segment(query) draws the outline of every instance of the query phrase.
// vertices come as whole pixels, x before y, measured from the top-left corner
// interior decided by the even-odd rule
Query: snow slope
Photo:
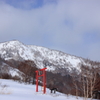
[[[17,82],[11,81],[13,80],[8,80],[0,79],[0,84],[1,82],[0,89],[0,100],[83,100],[83,98],[78,97],[80,98],[76,99],[76,97],[74,96],[70,96],[72,95],[68,96],[67,95],[57,92],[55,93],[57,94],[51,94],[49,89],[47,89],[47,93],[45,94],[44,95],[41,91],[41,87],[39,87],[40,90],[37,94],[35,91],[35,85],[26,85],[22,83],[21,84]],[[1,85],[7,85],[7,87],[3,89],[2,90]]]
[[[17,69],[9,66],[9,65],[3,62],[0,64],[0,73],[7,74],[11,75],[13,77],[17,76],[18,77],[21,79],[23,79],[24,73],[23,73]]]
[[[74,68],[77,69],[79,71],[80,71],[80,67],[79,69],[78,64],[82,63],[83,62],[85,61],[82,58],[73,56],[68,54],[64,53],[63,52],[50,49],[38,46],[32,45],[26,45],[18,41],[10,41],[8,42],[0,43],[0,55],[3,59],[8,60],[12,59],[15,60],[20,60],[18,61],[25,60],[31,60],[35,62],[38,68],[42,68],[47,67],[48,69],[46,70],[53,71],[58,69],[56,68],[60,69],[58,68],[67,68],[67,70],[72,71],[70,70]]]

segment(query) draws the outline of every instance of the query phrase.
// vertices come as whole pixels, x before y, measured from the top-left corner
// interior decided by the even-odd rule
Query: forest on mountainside
[[[79,65],[81,69],[81,72],[79,73],[77,73],[77,71],[74,67],[71,73],[68,72],[68,75],[67,72],[68,71],[62,71],[65,69],[61,68],[59,69],[58,73],[56,73],[49,71],[46,72],[46,78],[47,84],[46,84],[49,89],[50,87],[50,89],[54,87],[57,88],[58,91],[66,94],[70,94],[78,96],[83,96],[85,98],[93,98],[94,96],[93,91],[100,91],[100,63],[98,62],[91,61],[88,59],[84,61],[87,62],[87,65],[81,64]],[[11,79],[16,80],[20,82],[24,82],[28,84],[35,84],[36,73],[34,72],[37,70],[39,70],[34,62],[35,61],[26,60],[28,61],[14,61],[16,60],[5,61],[4,59],[0,58],[0,77],[4,79]],[[15,68],[19,70],[22,74],[18,74],[23,76],[12,76],[9,72],[9,66],[13,68]],[[39,85],[42,85],[42,81],[42,77],[38,79],[41,81],[40,83],[39,81]],[[66,74],[64,74],[65,72]],[[60,73],[61,72],[63,73]],[[23,78],[20,78],[21,77]]]

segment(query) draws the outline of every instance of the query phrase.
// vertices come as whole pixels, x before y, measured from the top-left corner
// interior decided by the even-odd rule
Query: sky
[[[100,61],[100,0],[0,0],[0,42],[10,41],[13,40],[17,40],[25,44],[30,45],[35,45],[57,50],[62,51],[69,54],[81,57],[90,59],[96,61]]]

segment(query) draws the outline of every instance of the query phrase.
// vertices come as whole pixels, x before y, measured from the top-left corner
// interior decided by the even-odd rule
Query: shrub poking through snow
[[[9,94],[11,93],[7,91],[7,87],[9,86],[6,85],[2,85],[2,83],[0,83],[0,94]]]

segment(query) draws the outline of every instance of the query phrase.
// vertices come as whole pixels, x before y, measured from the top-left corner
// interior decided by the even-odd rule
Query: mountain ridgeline
[[[51,88],[53,87],[57,87],[59,92],[75,94],[75,88],[73,82],[73,76],[75,81],[79,81],[76,83],[79,84],[80,78],[77,76],[80,75],[82,72],[82,65],[87,66],[91,68],[91,66],[95,66],[96,69],[100,64],[99,62],[90,61],[90,60],[75,56],[70,55],[63,52],[46,48],[38,46],[30,45],[26,45],[18,41],[10,41],[8,42],[0,43],[0,77],[5,78],[11,78],[19,80],[23,80],[25,82],[33,82],[31,83],[35,84],[35,71],[42,68],[46,67],[47,69],[47,87]],[[41,81],[40,84],[41,86]]]
[[[25,45],[18,41],[9,41],[11,42],[0,43],[0,54],[1,58],[7,61],[13,60],[16,61],[23,61],[27,60],[34,61],[35,65],[36,63],[37,68],[42,68],[47,67],[47,71],[49,71],[57,73],[59,72],[59,69],[64,69],[65,71],[65,69],[70,72],[71,72],[74,67],[77,71],[80,71],[80,69],[78,65],[78,64],[86,62],[84,61],[85,60],[79,57],[72,56],[68,54],[64,53],[60,51],[53,50],[42,47],[31,45]]]

